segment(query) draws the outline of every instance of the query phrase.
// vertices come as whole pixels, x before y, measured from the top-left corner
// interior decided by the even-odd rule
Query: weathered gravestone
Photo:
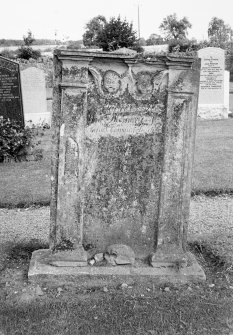
[[[21,71],[22,92],[25,118],[25,122],[32,121],[33,124],[36,124],[44,122],[46,123],[50,123],[50,113],[47,112],[46,89],[45,75],[43,70],[39,69],[35,67],[30,67]]]
[[[3,116],[4,118],[8,118],[12,121],[17,121],[20,125],[24,126],[24,120],[22,100],[21,91],[20,75],[19,68],[19,64],[8,59],[0,56],[0,116]]]
[[[198,55],[201,59],[201,64],[200,87],[199,93],[198,112],[198,116],[205,119],[215,119],[228,118],[229,106],[229,73],[227,74],[225,70],[225,52],[223,49],[211,47],[207,47],[198,51]]]
[[[191,172],[193,155],[199,79],[199,62],[191,58],[160,57],[148,60],[120,54],[67,51],[57,51],[54,56],[55,76],[53,115],[53,148],[50,250],[40,250],[33,253],[28,277],[34,279],[41,275],[69,274],[84,275],[114,275],[170,276],[171,280],[205,279],[205,275],[193,257],[186,249],[186,241],[191,185]],[[102,261],[110,266],[99,266]]]

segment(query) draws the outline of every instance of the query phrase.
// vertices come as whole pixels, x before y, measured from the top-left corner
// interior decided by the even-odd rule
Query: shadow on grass
[[[49,247],[48,243],[45,243],[37,239],[32,239],[32,240],[24,242],[21,242],[11,246],[11,248],[9,245],[8,254],[9,260],[13,262],[18,261],[29,262],[31,257],[32,252],[36,250],[49,248]]]
[[[37,239],[33,239],[29,241],[11,242],[9,242],[1,247],[2,259],[2,261],[0,267],[0,271],[4,271],[7,268],[11,268],[17,266],[24,265],[24,271],[23,269],[25,280],[27,277],[27,272],[32,252],[36,250],[43,249],[45,249],[49,247],[48,243],[45,243]]]
[[[218,254],[218,252],[211,247],[208,243],[198,242],[199,241],[189,242],[189,247],[190,251],[194,254],[198,260],[198,261],[205,269],[206,270],[208,269],[213,275],[217,272],[221,273],[225,271],[229,266],[229,265],[222,256]]]
[[[214,189],[204,190],[200,190],[196,189],[198,190],[192,190],[191,195],[191,197],[195,196],[202,195],[210,197],[215,197],[223,195],[233,195],[233,189]]]

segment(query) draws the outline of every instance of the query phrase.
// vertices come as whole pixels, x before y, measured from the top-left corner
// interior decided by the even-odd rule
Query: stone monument
[[[22,100],[19,64],[6,58],[0,56],[0,115],[13,121],[17,121],[20,125],[24,126],[24,120]]]
[[[228,118],[229,106],[229,72],[225,71],[225,52],[223,49],[211,47],[207,47],[198,51],[198,55],[201,59],[201,64],[200,87],[199,93],[198,112],[198,117],[205,119],[219,119]]]
[[[21,71],[22,92],[25,118],[25,122],[32,121],[33,124],[37,124],[43,122],[50,123],[50,113],[47,112],[46,84],[44,71],[35,67],[30,67]]]
[[[189,57],[179,58],[172,56],[163,56],[148,59],[115,53],[62,50],[57,50],[54,55],[54,90],[52,126],[53,130],[52,185],[50,241],[50,250],[36,250],[32,256],[29,272],[30,281],[46,274],[47,276],[67,274],[81,276],[89,275],[102,276],[130,276],[165,277],[172,280],[204,280],[206,275],[186,247],[186,240],[191,187],[191,174],[193,157],[200,68],[200,62]]]

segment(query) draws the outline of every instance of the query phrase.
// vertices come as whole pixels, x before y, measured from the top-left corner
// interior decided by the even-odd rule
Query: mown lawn
[[[197,126],[196,141],[195,158],[193,176],[193,193],[233,193],[233,117],[226,120],[206,121],[198,119]],[[0,164],[0,207],[28,206],[34,204],[39,204],[48,205],[50,200],[50,141],[51,131],[46,129],[44,136],[40,137],[44,151],[44,156],[43,160],[37,162],[33,161],[29,162],[13,163]]]
[[[233,193],[233,121],[233,117],[226,120],[199,120],[197,124],[196,139],[193,176],[193,192],[196,193]]]

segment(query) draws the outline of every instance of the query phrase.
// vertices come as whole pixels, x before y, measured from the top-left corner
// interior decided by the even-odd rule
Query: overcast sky
[[[187,17],[192,24],[192,28],[189,33],[189,38],[195,37],[199,40],[207,37],[208,24],[213,16],[221,18],[233,28],[233,0],[147,0],[67,0],[0,0],[1,7],[0,32],[0,38],[8,38],[21,39],[30,28],[35,38],[48,38],[55,39],[55,31],[59,39],[67,38],[76,40],[81,39],[84,32],[86,23],[93,17],[101,14],[107,18],[121,16],[121,18],[133,23],[135,31],[138,29],[138,3],[140,10],[140,36],[147,39],[151,33],[161,33],[158,28],[164,17],[171,14],[176,13],[179,18]]]

